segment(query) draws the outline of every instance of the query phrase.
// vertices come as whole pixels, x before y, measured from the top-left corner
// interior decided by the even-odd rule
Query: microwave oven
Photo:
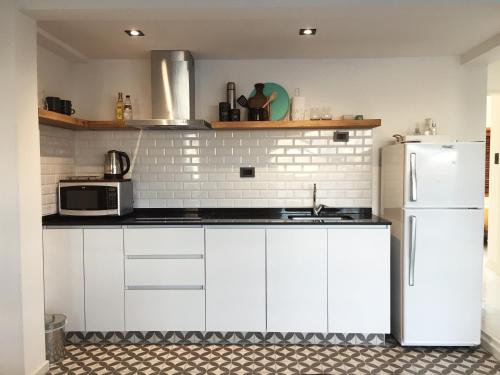
[[[91,181],[87,180],[64,180],[59,182],[58,193],[58,206],[60,215],[76,216],[121,216],[129,213],[133,211],[133,188],[131,180],[95,180]]]

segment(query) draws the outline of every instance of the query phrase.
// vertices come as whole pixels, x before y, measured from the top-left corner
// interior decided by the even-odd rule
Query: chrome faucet
[[[315,216],[319,216],[322,211],[326,206],[323,204],[321,204],[317,205],[317,198],[316,200],[317,188],[316,183],[314,183],[313,188],[313,200],[312,215]]]

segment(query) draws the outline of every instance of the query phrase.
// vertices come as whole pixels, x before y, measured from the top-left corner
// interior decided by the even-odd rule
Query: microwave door
[[[61,214],[72,215],[92,216],[97,215],[108,215],[116,212],[116,207],[110,207],[111,203],[115,204],[116,201],[110,203],[110,189],[115,189],[117,188],[106,186],[78,185],[74,186],[65,186],[59,188],[59,211]]]

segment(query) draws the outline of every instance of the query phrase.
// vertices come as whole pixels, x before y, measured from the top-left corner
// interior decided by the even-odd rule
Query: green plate
[[[289,109],[289,97],[287,91],[280,85],[276,83],[270,82],[264,83],[264,89],[263,91],[264,95],[269,96],[271,95],[273,91],[277,92],[278,96],[271,104],[271,120],[283,120],[287,114]],[[253,89],[249,97],[255,96],[255,89]]]

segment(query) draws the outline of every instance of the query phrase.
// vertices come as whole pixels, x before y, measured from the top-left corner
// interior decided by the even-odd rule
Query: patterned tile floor
[[[384,346],[371,346],[270,345],[266,346],[252,345],[217,345],[213,344],[201,345],[159,345],[155,344],[113,345],[84,344],[78,345],[68,345],[66,357],[51,369],[50,374],[137,374],[141,375],[154,374],[193,374],[310,374],[500,374],[500,365],[490,354],[479,348],[466,349],[460,348],[403,348],[392,342]]]

